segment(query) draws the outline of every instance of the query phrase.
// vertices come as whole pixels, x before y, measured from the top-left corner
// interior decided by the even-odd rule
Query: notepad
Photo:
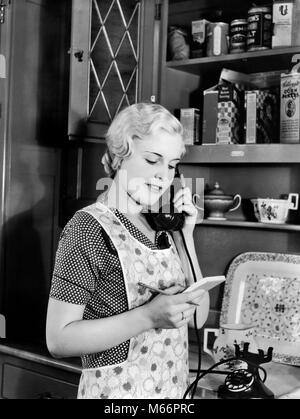
[[[193,291],[197,289],[201,289],[205,291],[208,291],[213,288],[222,283],[226,280],[226,276],[211,276],[213,277],[208,277],[202,278],[188,287],[182,292],[189,292]]]

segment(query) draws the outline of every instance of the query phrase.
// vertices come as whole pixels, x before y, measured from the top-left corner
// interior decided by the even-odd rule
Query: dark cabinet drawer
[[[7,363],[3,364],[3,379],[2,398],[7,399],[36,399],[40,398],[69,399],[75,399],[77,396],[77,385],[65,381],[61,379],[38,373],[19,366],[15,366]]]

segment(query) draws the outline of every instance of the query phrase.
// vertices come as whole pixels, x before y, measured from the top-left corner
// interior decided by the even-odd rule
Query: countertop
[[[54,359],[49,353],[46,347],[46,345],[40,344],[23,343],[9,342],[4,339],[0,339],[0,352],[8,355],[35,362],[52,367],[62,369],[67,371],[76,373],[81,374],[81,362],[80,358]]]
[[[15,356],[24,359],[53,367],[80,374],[81,372],[81,364],[79,358],[62,359],[54,359],[43,345],[18,343],[8,342],[4,339],[0,339],[0,352],[11,356]],[[295,398],[300,399],[300,367],[271,362],[263,365],[267,373],[267,379],[265,383],[270,390],[275,394],[275,398]],[[217,391],[219,386],[224,383],[226,375],[214,374],[209,374],[199,381],[195,399],[204,398],[217,398]],[[196,370],[198,365],[198,356],[197,347],[193,342],[190,346],[190,370]],[[202,362],[201,369],[205,370],[212,366],[213,362],[210,356],[206,354],[202,354]],[[191,374],[192,379],[196,374]]]
[[[293,398],[300,399],[300,367],[272,362],[261,365],[267,371],[267,377],[265,384],[274,394],[277,399]],[[208,374],[199,381],[195,398],[217,398],[217,391],[219,386],[225,382],[226,375],[214,374]],[[197,347],[194,345],[190,345],[190,369],[197,369],[198,363],[198,358]],[[205,353],[206,354],[202,354],[202,362],[201,369],[205,370],[212,366],[214,363],[211,357]]]

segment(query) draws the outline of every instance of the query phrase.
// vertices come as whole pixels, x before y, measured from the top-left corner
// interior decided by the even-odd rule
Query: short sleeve
[[[96,282],[99,275],[99,268],[96,262],[95,249],[86,229],[82,229],[75,216],[65,227],[61,235],[58,246],[53,273],[50,293],[50,297],[73,304],[86,305],[94,291]]]

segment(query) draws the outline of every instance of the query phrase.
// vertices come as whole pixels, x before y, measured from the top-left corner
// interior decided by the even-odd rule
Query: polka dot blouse
[[[126,291],[123,274],[117,252],[111,240],[99,223],[94,217],[83,211],[78,211],[66,225],[61,235],[57,251],[51,286],[50,297],[62,301],[85,306],[83,320],[89,320],[103,318],[119,314],[128,310]],[[95,368],[120,363],[126,360],[129,348],[129,340],[115,347],[100,353],[82,356],[82,362],[83,368]],[[157,249],[168,248],[170,245],[167,234],[163,232],[156,233],[155,244],[153,243],[122,214],[118,210],[114,210],[115,214],[130,233],[139,241],[151,249]]]

